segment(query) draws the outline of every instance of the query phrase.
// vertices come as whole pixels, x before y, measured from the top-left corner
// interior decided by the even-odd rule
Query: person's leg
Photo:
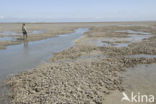
[[[25,32],[25,36],[27,39],[27,32]]]
[[[25,34],[26,36],[27,39],[27,33]]]
[[[24,32],[23,34],[23,40],[25,37]]]
[[[26,39],[27,37],[27,32],[23,32],[23,39]]]
[[[23,36],[23,39],[26,39],[27,38],[25,33]]]

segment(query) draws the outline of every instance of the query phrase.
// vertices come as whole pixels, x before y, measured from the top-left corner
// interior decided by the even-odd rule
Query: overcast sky
[[[147,20],[156,20],[156,0],[0,0],[0,22],[16,22],[20,21],[39,22],[39,21],[46,22],[50,21],[51,22],[75,22],[79,21],[86,22],[90,21],[88,22],[94,21],[92,22],[101,21],[135,21],[140,20],[138,21]]]

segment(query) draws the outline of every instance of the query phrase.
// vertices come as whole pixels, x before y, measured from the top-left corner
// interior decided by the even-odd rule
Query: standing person
[[[27,38],[27,31],[24,23],[22,26],[23,38],[23,39]]]

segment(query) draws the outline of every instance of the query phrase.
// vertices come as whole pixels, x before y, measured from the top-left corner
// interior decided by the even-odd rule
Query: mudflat
[[[29,71],[21,73],[10,78],[5,84],[12,89],[12,93],[9,95],[11,99],[12,103],[19,104],[24,103],[29,104],[49,104],[60,103],[83,104],[102,104],[109,99],[108,96],[109,95],[116,91],[122,92],[128,90],[123,84],[122,72],[128,70],[127,68],[136,66],[138,64],[147,64],[156,63],[156,57],[155,59],[156,51],[156,22],[122,22],[120,23],[74,23],[64,24],[64,28],[61,28],[61,24],[56,24],[59,25],[57,31],[61,31],[72,32],[73,28],[88,27],[89,31],[84,34],[81,38],[75,41],[75,45],[72,47],[59,53],[54,54],[54,56],[48,60],[50,61],[43,64]],[[49,31],[52,31],[50,27],[48,26]],[[44,23],[42,28],[46,28]],[[45,24],[47,25],[53,25],[51,24]]]
[[[28,42],[32,41],[36,41],[46,39],[51,37],[55,37],[61,34],[70,33],[74,32],[74,30],[80,27],[85,27],[86,25],[87,24],[83,24],[77,23],[78,24],[68,23],[27,23],[26,25],[28,36],[28,38],[24,40],[23,38],[22,29],[22,23],[1,23],[0,26],[0,49],[4,49],[8,46],[11,45],[20,44],[24,42],[24,41],[28,41]]]

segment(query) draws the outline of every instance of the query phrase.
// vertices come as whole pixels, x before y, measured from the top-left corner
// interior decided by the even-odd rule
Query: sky
[[[0,22],[52,22],[94,22],[113,21],[151,21],[156,20],[156,0],[0,0]]]

